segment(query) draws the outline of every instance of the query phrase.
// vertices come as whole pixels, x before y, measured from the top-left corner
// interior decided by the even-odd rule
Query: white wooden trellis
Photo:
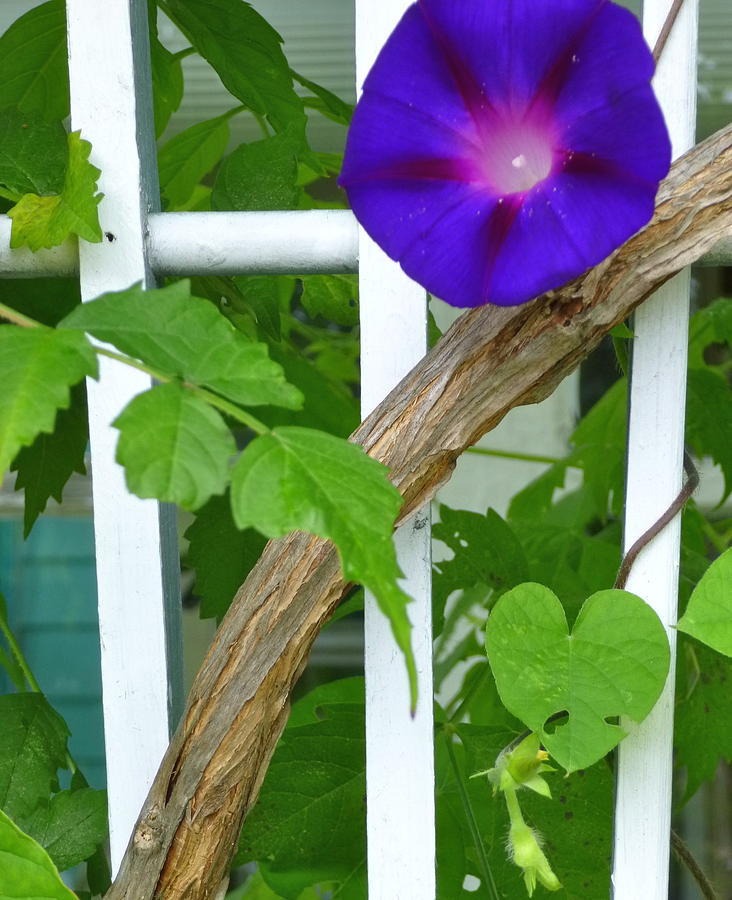
[[[93,145],[92,161],[102,169],[100,216],[105,242],[39,252],[9,251],[10,220],[0,215],[0,277],[79,274],[84,299],[164,274],[222,274],[360,271],[362,306],[363,412],[367,414],[426,350],[426,296],[358,230],[351,213],[342,211],[162,214],[158,213],[145,0],[67,0],[72,122]],[[138,812],[165,749],[180,703],[176,612],[178,557],[168,510],[130,496],[113,458],[114,433],[108,425],[127,400],[150,384],[142,374],[104,361],[102,381],[89,392],[112,861],[116,871]],[[369,601],[366,628],[369,895],[372,900],[427,900],[434,897],[434,819],[431,704],[431,650],[429,512],[423,509],[397,533],[399,557],[407,578],[422,702],[416,719],[410,718],[402,663],[384,619]],[[680,486],[689,272],[678,275],[636,314],[628,456],[627,546],[650,525],[674,498]],[[651,717],[620,746],[613,881],[615,900],[663,900],[667,892],[673,678]],[[698,0],[686,0],[656,75],[656,87],[669,124],[676,157],[693,143]],[[628,585],[653,605],[666,625],[673,645],[679,536],[678,520],[639,556]],[[407,0],[356,0],[356,50],[359,85],[387,34],[407,6]],[[652,45],[673,0],[645,0],[644,30]],[[731,240],[708,257],[708,264],[732,263]]]

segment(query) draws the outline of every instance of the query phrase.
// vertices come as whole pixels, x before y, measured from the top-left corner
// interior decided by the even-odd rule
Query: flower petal
[[[574,49],[561,85],[544,84],[544,90],[554,92],[551,102],[553,113],[559,123],[570,124],[588,113],[600,108],[613,108],[626,93],[641,86],[648,86],[653,75],[655,66],[651,52],[643,37],[639,21],[633,14],[613,3],[606,3],[598,12]]]
[[[543,80],[558,60],[571,57],[574,44],[608,0],[552,0],[548,2],[533,0],[419,0],[419,5],[434,35],[453,65],[471,76],[475,85],[489,105],[505,108],[521,108],[534,97]]]
[[[611,105],[597,108],[583,115],[568,125],[560,136],[561,141],[576,154],[614,164],[617,171],[628,177],[632,176],[648,182],[654,196],[658,182],[668,174],[671,160],[671,148],[668,133],[656,99],[650,87],[647,83],[625,93]]]
[[[474,307],[487,302],[487,280],[492,268],[492,258],[503,243],[506,234],[511,227],[519,205],[493,196],[484,189],[473,189],[473,193],[465,194],[462,200],[439,217],[405,249],[399,260],[404,271],[438,297],[457,307]]]
[[[416,0],[388,39],[365,83],[349,134],[340,182],[347,190],[354,213],[371,237],[419,283],[454,306],[516,305],[564,284],[604,258],[651,219],[658,181],[668,173],[671,149],[662,116],[649,84],[654,64],[635,18],[608,0]]]
[[[413,166],[413,178],[425,177],[419,166],[427,162],[448,161],[454,172],[453,177],[457,180],[470,180],[478,175],[471,161],[478,151],[467,139],[417,110],[406,110],[397,100],[367,93],[357,106],[349,132],[343,166],[339,182],[346,187],[355,182],[380,178],[405,177],[404,167]]]
[[[605,258],[648,222],[653,213],[655,190],[636,180],[598,174],[574,174],[566,172],[552,178],[528,194],[496,257],[487,293],[487,301],[499,305],[515,305],[565,284]]]
[[[475,124],[467,108],[443,53],[429,28],[421,11],[416,4],[409,7],[382,49],[364,84],[365,103],[369,103],[368,94],[391,98],[404,106],[403,113],[408,116],[413,109],[455,131],[464,133],[468,139],[476,139]]]

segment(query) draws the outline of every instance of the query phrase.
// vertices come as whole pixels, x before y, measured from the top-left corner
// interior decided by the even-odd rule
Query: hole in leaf
[[[543,730],[546,734],[554,734],[557,729],[566,725],[569,718],[569,713],[564,709],[553,714],[546,719],[542,726]]]
[[[467,892],[477,892],[481,886],[481,880],[471,874],[467,874],[464,879],[462,887]]]

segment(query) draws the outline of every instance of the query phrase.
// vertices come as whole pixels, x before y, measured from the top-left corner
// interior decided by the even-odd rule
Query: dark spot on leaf
[[[563,804],[565,804],[567,800],[566,795],[565,797],[564,795],[559,797],[559,802]]]
[[[710,710],[708,705],[706,702],[704,705],[704,712],[705,714],[709,714]]]
[[[564,819],[566,820],[570,820],[574,817],[574,813],[570,811],[568,811],[564,813]]]
[[[321,706],[316,706],[313,710],[315,716],[320,720],[324,720],[327,716],[325,709]]]

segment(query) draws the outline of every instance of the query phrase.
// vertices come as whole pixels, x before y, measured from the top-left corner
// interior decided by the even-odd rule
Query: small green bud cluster
[[[549,754],[540,747],[538,735],[533,732],[515,747],[508,746],[499,755],[493,768],[472,776],[485,775],[494,786],[494,795],[500,790],[505,796],[510,822],[507,848],[510,859],[523,870],[524,881],[530,898],[539,883],[552,892],[560,889],[561,885],[541,848],[542,838],[539,832],[527,825],[523,817],[517,795],[518,789],[527,788],[551,799],[551,792],[541,773],[553,770],[546,763]]]

